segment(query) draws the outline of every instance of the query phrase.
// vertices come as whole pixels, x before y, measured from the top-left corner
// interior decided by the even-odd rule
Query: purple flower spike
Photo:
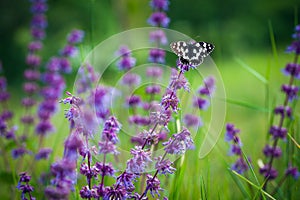
[[[166,10],[164,11],[168,10],[169,2],[168,0],[151,0],[150,2],[150,6],[154,9],[161,10]]]
[[[151,157],[150,159],[151,153],[151,152],[147,150],[144,150],[140,147],[142,146],[135,146],[135,148],[130,151],[133,156],[134,157],[127,162],[127,167],[126,171],[129,173],[138,173],[136,174],[142,173],[144,172],[146,168],[148,163],[152,162]]]
[[[200,118],[197,116],[190,114],[186,114],[184,117],[183,121],[187,127],[191,127],[193,126],[198,127],[203,125]]]
[[[195,97],[197,98],[194,98],[193,102],[193,106],[200,109],[201,110],[207,110],[210,104],[210,101],[206,99],[199,97]]]
[[[214,93],[215,89],[215,78],[213,76],[209,76],[205,78],[203,82],[204,82],[204,86],[200,87],[199,90],[199,94],[202,95],[210,96]]]
[[[75,57],[78,53],[78,48],[72,45],[67,45],[60,51],[62,52],[60,52],[62,56],[71,57]]]
[[[169,24],[170,20],[164,12],[154,12],[150,17],[148,20],[148,23],[152,26],[156,26],[167,27]]]
[[[84,35],[84,32],[81,30],[74,30],[69,34],[67,39],[70,44],[74,44],[81,43],[83,39]]]
[[[96,162],[95,166],[99,172],[99,173],[102,177],[105,176],[114,176],[115,171],[111,163],[107,163],[105,164],[98,162]]]
[[[146,72],[147,76],[152,77],[158,78],[162,76],[163,70],[159,67],[148,67]]]
[[[140,96],[135,95],[131,95],[133,96],[127,97],[126,101],[128,106],[130,107],[134,107],[139,105],[141,103],[141,99]]]
[[[127,191],[134,191],[135,187],[133,183],[134,183],[135,179],[135,175],[131,173],[123,172],[125,173],[123,173],[119,176],[117,178],[117,183],[118,185],[122,185]]]
[[[156,161],[155,169],[158,170],[158,173],[163,174],[167,175],[165,174],[169,173],[167,174],[173,174],[176,169],[171,166],[173,163],[169,160],[167,159],[161,160],[162,158],[161,156],[157,158],[157,163]]]
[[[163,190],[160,186],[160,182],[158,178],[156,176],[155,178],[149,174],[147,174],[147,181],[146,179],[147,186],[147,190],[149,190],[151,195],[152,195],[153,199],[156,193],[157,196],[160,196],[159,192]]]
[[[168,141],[163,143],[163,146],[165,146],[164,150],[168,153],[171,154],[182,154],[186,152],[186,150],[195,148],[194,147],[194,143],[190,133],[186,128],[182,128],[184,129],[179,133],[173,135],[174,138],[170,138]]]
[[[232,165],[231,169],[235,171],[240,174],[242,174],[246,171],[248,170],[248,166],[246,162],[245,162],[243,158],[239,157],[241,158],[238,158],[236,162]]]
[[[41,148],[37,154],[36,153],[35,159],[38,160],[44,159],[48,159],[51,153],[52,153],[52,149],[48,148]]]
[[[227,125],[226,123],[226,130],[225,137],[225,141],[229,141],[234,140],[234,139],[236,136],[240,131],[240,130],[235,128],[234,124],[232,124],[228,123]]]
[[[300,175],[300,173],[297,168],[298,167],[292,167],[291,165],[287,168],[289,169],[286,169],[285,173],[288,177],[289,175],[292,176],[295,180],[299,180],[298,179]]]
[[[129,86],[139,85],[141,81],[141,77],[139,75],[132,73],[128,73],[124,75],[122,79],[122,83]]]
[[[275,168],[271,167],[269,171],[269,165],[267,164],[265,165],[264,166],[260,168],[259,172],[263,175],[270,180],[271,180],[275,179],[278,175],[278,171]]]
[[[165,63],[165,58],[166,54],[164,50],[160,49],[151,49],[149,55],[149,60],[150,62],[159,63]]]
[[[171,107],[174,112],[177,112],[178,108],[179,99],[178,98],[176,94],[176,93],[170,91],[166,91],[168,92],[163,96],[161,104],[164,108],[166,110],[170,109]]]
[[[164,31],[162,30],[157,30],[150,32],[150,37],[149,35],[150,41],[150,42],[157,43],[159,43],[163,45],[167,44],[168,42],[167,38]]]
[[[124,187],[120,186],[118,187],[113,187],[107,188],[105,196],[104,195],[103,200],[119,199],[120,200],[127,199],[127,195],[128,196],[126,191]]]

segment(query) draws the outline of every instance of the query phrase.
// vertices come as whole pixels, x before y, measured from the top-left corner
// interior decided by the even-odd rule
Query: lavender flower
[[[187,127],[191,127],[193,126],[198,127],[203,125],[201,121],[200,117],[190,114],[186,114],[184,117],[183,121]]]
[[[144,172],[147,166],[151,161],[152,163],[151,157],[150,159],[151,152],[147,150],[144,150],[140,147],[142,146],[135,146],[135,148],[130,151],[133,156],[133,158],[128,161],[126,171],[129,173],[138,173],[136,174],[142,173]]]
[[[295,180],[299,180],[298,179],[300,175],[300,173],[297,168],[298,167],[294,167],[290,165],[286,170],[285,173],[287,176],[292,176]]]
[[[161,10],[168,10],[169,2],[168,0],[151,0],[150,2],[150,6],[154,9]]]
[[[277,158],[281,157],[282,152],[280,147],[278,147],[279,141],[280,139],[285,140],[287,135],[288,129],[285,122],[287,120],[292,119],[292,112],[293,114],[292,107],[288,105],[298,99],[298,95],[299,87],[295,84],[295,80],[299,78],[299,73],[300,69],[297,63],[298,57],[300,53],[300,48],[299,44],[300,39],[299,34],[299,24],[295,29],[295,33],[293,36],[294,40],[291,45],[287,47],[287,52],[295,52],[295,58],[293,63],[288,63],[283,70],[283,74],[289,77],[288,84],[282,84],[281,90],[285,95],[285,99],[283,104],[275,108],[274,111],[275,117],[276,115],[279,117],[279,121],[278,125],[271,125],[269,131],[272,136],[271,146],[268,144],[264,147],[263,152],[268,159],[268,163],[260,167],[260,172],[265,178],[265,183],[263,187],[264,191],[267,189],[267,185],[270,180],[274,180],[278,175],[278,172],[273,165],[273,161]],[[291,175],[292,171],[292,168],[288,168],[285,175]],[[279,183],[282,184],[282,182]]]
[[[170,20],[164,12],[155,12],[149,17],[148,22],[151,26],[156,26],[167,27],[169,24]]]
[[[129,71],[134,65],[135,67],[136,61],[137,60],[133,57],[131,57],[131,53],[127,46],[121,46],[117,53],[117,54],[121,56],[121,58],[117,63],[117,67],[118,65],[119,70]]]
[[[147,184],[146,188],[147,192],[149,190],[153,198],[154,197],[156,193],[157,196],[160,196],[159,192],[162,190],[164,190],[160,187],[160,183],[159,179],[148,174],[147,173],[147,178],[146,182]]]
[[[155,169],[159,172],[157,173],[164,174],[168,174],[166,173],[173,174],[176,169],[171,166],[173,164],[170,160],[166,159],[162,160],[162,156],[160,156],[156,159],[157,161],[155,165]]]
[[[166,142],[163,143],[163,146],[165,146],[164,150],[168,153],[171,154],[182,154],[186,152],[186,150],[190,149],[194,149],[194,143],[192,138],[191,137],[191,133],[186,128],[182,128],[184,129],[180,132],[179,133],[173,134],[173,138],[171,138]]]
[[[52,153],[52,149],[48,148],[42,148],[42,150],[41,148],[37,154],[36,153],[35,159],[37,160],[44,159],[48,159],[51,153]]]
[[[237,172],[237,173],[242,174],[246,171],[248,170],[248,166],[247,162],[244,158],[241,147],[241,141],[238,135],[239,132],[240,134],[240,130],[235,127],[234,124],[227,123],[226,126],[225,141],[229,142],[230,144],[230,148],[229,155],[234,155],[238,156],[237,160],[232,164],[231,169]],[[249,157],[248,160],[250,161]]]
[[[21,199],[23,200],[27,200],[27,198],[25,197],[28,192],[29,200],[35,200],[36,198],[31,195],[33,194],[30,194],[34,191],[34,187],[30,185],[29,184],[30,179],[31,181],[31,176],[27,175],[27,173],[25,172],[23,172],[19,174],[20,177],[17,188],[22,191]]]

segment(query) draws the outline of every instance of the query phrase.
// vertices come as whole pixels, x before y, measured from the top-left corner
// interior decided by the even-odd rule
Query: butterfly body
[[[183,41],[178,41],[176,42],[171,42],[170,46],[173,52],[178,56],[179,56],[180,62],[183,64],[194,66],[198,66],[199,65],[203,62],[203,58],[208,56],[213,50],[215,46],[211,44],[206,42],[192,42],[188,43]]]

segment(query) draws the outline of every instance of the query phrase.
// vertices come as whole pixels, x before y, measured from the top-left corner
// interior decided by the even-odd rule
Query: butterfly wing
[[[180,57],[184,56],[187,48],[187,43],[183,41],[179,41],[175,42],[172,42],[170,45],[171,50],[178,56]]]
[[[206,57],[213,51],[214,47],[215,46],[211,44],[206,42],[201,41],[201,42],[196,43],[195,46],[199,48],[199,52],[202,57]]]

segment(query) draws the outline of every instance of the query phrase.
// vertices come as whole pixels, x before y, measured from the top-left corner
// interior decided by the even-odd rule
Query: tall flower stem
[[[268,163],[268,167],[267,174],[270,174],[271,171],[274,158],[274,154],[272,154]],[[283,126],[283,125],[285,117],[284,115],[280,115],[280,119],[278,127],[279,127],[279,131]],[[279,140],[278,136],[274,141],[272,147],[275,152],[275,150],[276,148]],[[286,107],[288,104],[289,99],[289,95],[286,94],[283,106]],[[292,74],[290,77],[289,84],[289,86],[292,86],[295,78]],[[269,179],[270,181],[269,177],[266,177],[264,187],[263,185],[263,190],[266,190]],[[297,64],[298,60],[298,54],[296,54],[294,60],[294,64]]]

